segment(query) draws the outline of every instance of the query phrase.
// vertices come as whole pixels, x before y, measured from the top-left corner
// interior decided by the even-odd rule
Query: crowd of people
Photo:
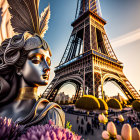
[[[94,129],[97,128],[95,129],[100,129],[100,127],[99,122],[97,116],[94,120],[93,117],[90,122],[88,116],[82,116],[80,120],[78,115],[77,118],[77,119],[76,122],[78,127],[78,131],[82,136],[82,134],[87,135],[89,134],[94,135]]]
[[[98,119],[98,117],[99,113],[93,112],[91,112],[87,113],[86,111],[82,110],[75,110],[74,106],[68,106],[64,108],[64,111],[69,114],[73,114],[74,115],[76,119],[75,121],[76,125],[74,125],[75,127],[76,133],[83,136],[83,135],[88,137],[89,135],[93,136],[93,135],[95,136],[97,132],[101,132],[106,129],[107,124],[101,124]],[[129,123],[133,129],[134,126],[135,127],[137,127],[140,131],[140,124],[139,120],[140,120],[137,113],[132,110],[122,110],[122,111],[117,113],[112,110],[109,110],[108,113],[107,117],[109,122],[112,121],[113,121],[116,126],[118,133],[122,132],[121,131],[121,129],[124,123]],[[124,121],[121,122],[117,116],[121,114],[124,118]]]

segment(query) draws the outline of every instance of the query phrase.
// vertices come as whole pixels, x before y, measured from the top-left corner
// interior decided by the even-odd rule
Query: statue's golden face
[[[24,65],[21,70],[23,79],[24,79],[27,84],[31,86],[36,86],[47,85],[48,83],[50,71],[50,67],[51,63],[49,51],[47,50],[42,49],[44,48],[40,48],[33,50],[29,53],[26,61]]]

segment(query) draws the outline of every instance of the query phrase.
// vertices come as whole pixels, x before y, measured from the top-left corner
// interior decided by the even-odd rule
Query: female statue
[[[41,15],[40,20],[39,17],[38,10],[39,4],[39,0],[21,0],[19,3],[19,0],[7,0],[10,6],[9,10],[12,16],[11,20],[11,24],[14,30],[18,34],[10,38],[3,41],[0,47],[0,117],[6,117],[11,118],[15,121],[20,124],[25,124],[28,126],[38,124],[42,124],[47,123],[49,119],[52,119],[56,125],[63,126],[65,122],[65,118],[64,113],[60,107],[60,106],[54,103],[50,103],[45,99],[39,99],[38,101],[37,90],[38,86],[45,85],[49,84],[48,83],[49,76],[51,61],[50,62],[51,52],[47,43],[42,38],[45,32],[48,27],[48,22],[50,15],[50,10],[49,5]]]

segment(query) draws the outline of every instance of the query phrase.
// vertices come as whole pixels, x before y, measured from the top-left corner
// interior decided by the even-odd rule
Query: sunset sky
[[[140,17],[139,19],[140,11],[140,0],[100,0],[102,15],[103,18],[107,21],[107,25],[105,25],[105,28],[113,48],[119,60],[119,61],[123,62],[124,66],[124,73],[132,84],[136,89],[138,92],[140,89]],[[74,20],[76,10],[76,6],[77,0],[40,0],[40,11],[42,11],[49,2],[51,9],[51,18],[49,24],[49,29],[46,34],[45,39],[48,43],[49,44],[52,51],[52,63],[51,74],[50,81],[54,76],[53,68],[58,65],[66,47],[69,38],[72,30],[71,24]],[[108,95],[113,95],[115,91],[110,91],[109,90]],[[75,91],[69,89],[66,93],[71,93]],[[105,89],[107,88],[109,87],[105,87]]]

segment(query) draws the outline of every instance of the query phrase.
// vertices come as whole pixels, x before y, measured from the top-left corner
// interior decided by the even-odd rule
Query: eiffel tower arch
[[[51,94],[51,97],[50,94],[47,94],[46,98],[50,100],[54,100],[56,95],[57,95],[58,92],[61,87],[66,83],[74,83],[75,89],[76,89],[76,93],[75,100],[79,97],[81,96],[82,92],[82,90],[83,80],[80,76],[80,75],[73,74],[71,75],[66,75],[58,77],[55,79],[53,79],[53,80],[49,86],[53,85],[53,89],[51,86],[50,88],[52,91],[50,92],[54,94]],[[49,88],[49,87],[46,89],[47,91]]]
[[[99,0],[78,0],[75,18],[75,21],[72,23],[73,29],[71,34],[67,45],[61,60],[59,64],[55,69],[55,76],[43,94],[43,97],[47,98],[48,100],[53,101],[62,85],[67,82],[73,82],[76,86],[75,100],[81,96],[82,92],[82,89],[85,94],[88,88],[88,94],[93,95],[99,98],[99,94],[98,90],[101,86],[102,97],[103,99],[103,86],[104,82],[110,81],[114,81],[120,88],[123,92],[126,97],[131,101],[136,99],[140,99],[140,97],[138,93],[125,76],[123,72],[123,65],[117,58],[113,50],[106,33],[104,27],[106,21],[102,17]]]

